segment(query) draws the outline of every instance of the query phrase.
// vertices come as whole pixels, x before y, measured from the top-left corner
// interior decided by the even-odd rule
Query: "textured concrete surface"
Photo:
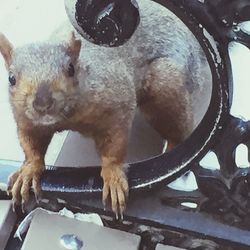
[[[70,235],[74,234],[79,239],[83,242],[83,247],[80,249],[89,250],[134,250],[138,249],[140,242],[140,238],[139,236],[108,228],[99,226],[92,223],[84,222],[73,219],[68,218],[57,215],[50,215],[46,212],[38,212],[34,217],[32,221],[28,232],[23,245],[22,250],[57,250],[66,249],[62,247],[60,240],[61,236],[68,234]],[[74,248],[67,248],[70,249]]]
[[[16,220],[16,216],[13,212],[12,209],[12,205],[11,201],[1,200],[0,201],[0,249],[4,249],[11,233],[13,229]]]
[[[171,246],[159,244],[156,246],[156,250],[185,250],[183,248],[179,248]]]

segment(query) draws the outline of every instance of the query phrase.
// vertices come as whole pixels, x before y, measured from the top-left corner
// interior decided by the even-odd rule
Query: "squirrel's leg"
[[[168,58],[156,58],[149,66],[143,82],[142,97],[138,104],[146,119],[160,134],[163,137],[168,141],[168,150],[170,150],[180,143],[190,135],[194,128],[192,104],[192,97],[193,87],[191,83],[188,85],[189,80],[185,69],[185,65],[181,65],[181,64]]]
[[[126,206],[126,200],[128,196],[129,189],[124,167],[124,161],[126,153],[128,137],[128,127],[123,127],[121,128],[113,128],[101,135],[96,138],[96,145],[101,157],[101,162],[102,166],[101,175],[103,179],[103,202],[105,207],[109,195],[110,195],[112,208],[118,218],[118,212],[122,217]]]
[[[14,205],[20,205],[21,203],[23,210],[27,201],[28,203],[29,197],[30,187],[33,187],[34,192],[37,200],[41,190],[40,185],[40,178],[45,166],[44,159],[48,146],[51,140],[53,134],[47,132],[35,130],[31,130],[19,129],[18,134],[21,146],[25,154],[25,160],[23,164],[20,169],[9,177],[9,181],[8,190],[12,195],[12,200]]]

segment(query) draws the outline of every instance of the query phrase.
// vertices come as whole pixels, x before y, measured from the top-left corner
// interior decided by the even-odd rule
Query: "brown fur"
[[[19,204],[22,202],[22,208],[28,202],[29,198],[29,192],[30,186],[33,186],[36,195],[39,195],[40,191],[40,177],[44,168],[44,156],[53,134],[45,131],[38,131],[33,128],[25,127],[27,128],[19,128],[18,132],[20,143],[24,151],[26,157],[24,162],[20,170],[12,175],[10,178],[9,190],[12,194],[14,203]]]
[[[0,48],[1,54],[2,54],[6,64],[6,67],[9,67],[11,63],[11,55],[13,48],[12,44],[10,43],[9,42],[7,38],[2,34],[0,32]]]
[[[185,77],[182,73],[182,70],[178,64],[166,58],[161,58],[153,60],[149,67],[144,81],[143,88],[144,101],[140,102],[140,109],[142,110],[148,121],[163,137],[168,139],[168,144],[173,148],[184,140],[192,132],[194,127],[191,106],[191,97],[185,85]],[[168,83],[167,87],[158,83]],[[168,69],[167,72],[163,69]]]

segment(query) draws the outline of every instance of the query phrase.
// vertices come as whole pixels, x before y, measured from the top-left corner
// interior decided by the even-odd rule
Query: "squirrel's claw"
[[[32,188],[35,195],[36,203],[39,204],[41,199],[41,190],[40,179],[40,175],[38,176],[34,176],[32,180]]]
[[[9,177],[8,189],[8,193],[11,193],[12,197],[13,209],[15,209],[15,206],[21,205],[22,206],[22,210],[23,214],[25,211],[25,207],[29,200],[30,194],[30,189],[32,185],[34,191],[37,202],[39,201],[39,196],[41,191],[40,184],[40,178],[41,172],[39,171],[35,171],[29,166],[23,166],[20,170],[16,172]]]
[[[7,193],[10,197],[12,189],[14,185],[14,184],[16,181],[19,175],[19,171],[18,171],[16,172],[15,172],[8,177],[7,189]]]
[[[19,201],[17,199],[13,198],[12,199],[12,210],[15,214],[17,206],[19,206]]]
[[[104,181],[103,192],[103,203],[105,208],[107,201],[109,194],[110,194],[111,199],[111,203],[112,209],[115,214],[117,220],[119,216],[119,214],[121,215],[121,219],[123,219],[123,212],[125,211],[126,205],[126,200],[128,196],[128,183],[124,172],[120,169],[106,169],[102,171],[102,176]]]

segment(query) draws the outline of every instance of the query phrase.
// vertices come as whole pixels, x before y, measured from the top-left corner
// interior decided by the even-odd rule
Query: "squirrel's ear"
[[[67,50],[69,55],[70,55],[73,60],[77,60],[78,57],[80,52],[81,46],[81,40],[76,39],[74,31],[73,33],[72,31],[70,37]]]
[[[12,55],[13,47],[12,45],[6,37],[1,33],[0,34],[0,51],[5,61],[6,66],[7,68],[11,65],[12,59]]]

